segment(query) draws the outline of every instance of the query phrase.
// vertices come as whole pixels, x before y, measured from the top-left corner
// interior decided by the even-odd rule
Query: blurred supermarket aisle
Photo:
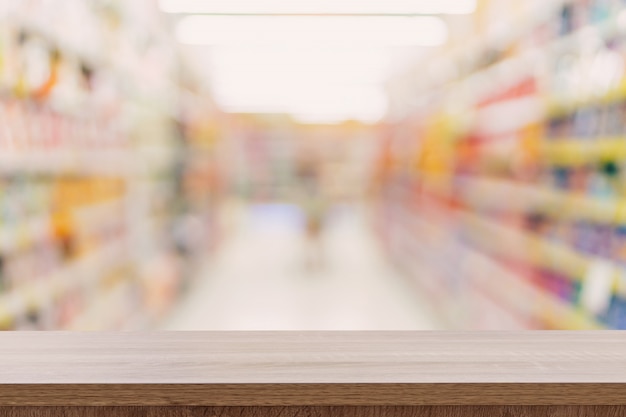
[[[279,0],[269,2],[188,0],[44,0],[0,1],[0,330],[102,330],[164,328],[197,329],[415,329],[437,327],[423,307],[425,299],[448,328],[462,330],[547,330],[626,329],[626,0],[410,0],[347,1]],[[318,272],[305,271],[302,224],[313,242],[328,207],[368,200],[371,218],[353,208],[337,211],[324,238],[329,266]],[[225,206],[227,198],[275,204]],[[306,214],[305,219],[289,204],[297,204]],[[387,256],[401,273],[387,265]]]
[[[240,210],[230,240],[225,241],[215,260],[205,268],[200,280],[163,325],[164,330],[422,330],[438,328],[437,324],[406,278],[395,272],[385,259],[376,242],[366,227],[364,214],[357,208],[335,210],[324,238],[326,266],[318,271],[308,271],[304,268],[300,224],[301,220],[297,209],[287,205],[267,205]]]

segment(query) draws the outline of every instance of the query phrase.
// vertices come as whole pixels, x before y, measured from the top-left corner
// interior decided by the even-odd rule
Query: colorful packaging
[[[600,318],[609,327],[613,329],[620,330],[626,330],[626,300],[618,295],[613,295],[610,304],[608,311]]]

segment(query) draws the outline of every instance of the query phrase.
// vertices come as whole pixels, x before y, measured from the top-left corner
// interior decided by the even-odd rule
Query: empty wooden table
[[[119,333],[9,332],[0,334],[0,416],[142,416],[273,417],[464,416],[626,416],[626,334],[619,332],[530,332],[526,333],[386,332],[215,332]]]

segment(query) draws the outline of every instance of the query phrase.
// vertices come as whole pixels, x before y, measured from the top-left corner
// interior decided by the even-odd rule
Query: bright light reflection
[[[207,56],[205,63],[216,102],[226,111],[242,113],[288,113],[298,118],[323,122],[337,122],[347,119],[354,119],[371,122],[379,120],[386,113],[387,105],[384,83],[392,69],[390,52],[385,50],[341,49],[343,48],[302,50],[291,48],[202,48],[192,50],[194,55],[203,54]]]
[[[183,0],[160,0],[159,4],[162,11],[170,13],[197,14],[337,14],[372,14],[377,15],[384,14],[469,14],[476,11],[476,0],[314,0]]]
[[[359,17],[317,16],[226,16],[194,15],[182,18],[176,26],[176,36],[180,43],[191,45],[231,46],[253,45],[322,46],[437,46],[445,44],[448,37],[448,28],[441,18],[431,16],[391,17],[363,16]]]

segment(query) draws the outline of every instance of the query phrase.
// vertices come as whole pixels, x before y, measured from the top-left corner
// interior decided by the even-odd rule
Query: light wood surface
[[[98,333],[16,332],[0,334],[0,406],[19,405],[46,406],[57,405],[230,406],[449,405],[626,405],[626,332],[439,333],[435,332],[246,332]]]
[[[119,333],[8,332],[0,334],[0,383],[140,383],[235,384],[248,383],[520,383],[528,382],[579,383],[626,383],[626,332],[544,332],[510,333],[482,332],[477,333],[431,332],[207,332]]]

